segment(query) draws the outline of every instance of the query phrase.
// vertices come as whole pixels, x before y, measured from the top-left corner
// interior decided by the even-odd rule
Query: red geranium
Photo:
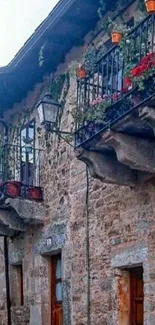
[[[125,85],[126,87],[130,87],[132,84],[132,82],[130,78],[128,77],[126,77],[125,80]]]
[[[131,75],[134,77],[139,77],[146,71],[147,71],[154,66],[155,66],[155,53],[151,53],[149,54],[141,60],[140,64],[131,71]]]
[[[138,66],[131,71],[131,75],[134,77],[138,77],[142,75],[141,74],[145,71],[143,71],[143,67],[140,65]]]

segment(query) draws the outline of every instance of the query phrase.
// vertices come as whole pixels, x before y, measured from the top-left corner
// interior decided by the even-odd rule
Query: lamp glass
[[[44,122],[44,115],[43,108],[43,104],[41,101],[38,107],[37,106],[40,121],[40,124],[43,124]]]
[[[56,124],[59,111],[59,106],[53,103],[45,103],[43,104],[44,106],[44,115],[45,123],[49,123]]]

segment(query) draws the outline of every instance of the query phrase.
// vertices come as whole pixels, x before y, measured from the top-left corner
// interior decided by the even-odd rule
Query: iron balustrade
[[[153,77],[145,81],[144,82],[144,89],[140,90],[136,87],[132,87],[127,90],[125,88],[125,79],[128,73],[134,68],[139,65],[142,59],[150,53],[155,53],[155,16],[151,15],[145,19],[134,29],[129,33],[122,51],[120,46],[115,46],[110,49],[97,63],[93,74],[89,74],[85,79],[77,80],[77,115],[80,121],[77,122],[75,136],[75,146],[78,146],[84,143],[94,136],[110,126],[123,116],[125,115],[135,108],[143,104],[155,95],[154,86],[155,86]],[[96,118],[92,119],[89,117],[90,113],[93,109],[92,102],[98,98],[103,98],[107,95],[109,104],[105,114],[103,111],[103,118]]]
[[[32,186],[36,186],[40,187],[41,185],[41,177],[42,173],[41,173],[43,165],[43,150],[35,149],[34,148],[30,146],[25,147],[9,144],[7,144],[1,147],[0,148],[0,182],[1,184],[8,181],[18,181],[22,183],[23,185]]]

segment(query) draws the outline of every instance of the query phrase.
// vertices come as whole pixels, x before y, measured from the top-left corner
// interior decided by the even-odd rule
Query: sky
[[[0,45],[1,43],[0,50],[0,66],[4,66],[8,64],[12,60],[15,55],[25,42],[31,35],[38,26],[46,17],[56,4],[59,0],[0,0]]]

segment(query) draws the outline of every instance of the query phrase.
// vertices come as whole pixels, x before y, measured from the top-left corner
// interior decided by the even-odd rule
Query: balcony
[[[41,182],[41,173],[43,158],[43,151],[35,149],[29,145],[21,147],[21,146],[6,144],[0,148],[0,235],[13,236],[21,232],[26,231],[29,224],[33,224],[42,223],[43,210],[41,202],[43,199],[43,190],[40,184]]]
[[[98,178],[105,182],[122,185],[133,186],[142,181],[145,181],[155,176],[155,169],[154,165],[155,153],[155,48],[155,16],[153,15],[148,17],[135,28],[122,42],[119,46],[115,46],[100,59],[97,64],[94,73],[83,79],[77,81],[77,129],[75,133],[75,145],[77,158],[85,162],[88,166],[93,177]]]

